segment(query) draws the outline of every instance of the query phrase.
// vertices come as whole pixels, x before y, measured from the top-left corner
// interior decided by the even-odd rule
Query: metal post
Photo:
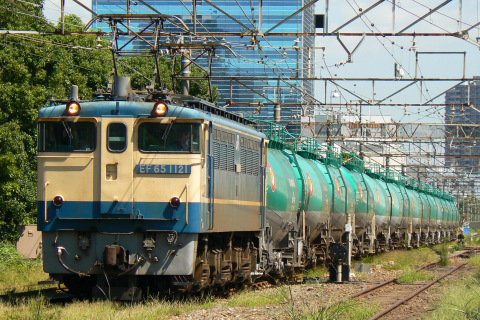
[[[396,0],[392,0],[392,33],[395,33],[395,14],[396,4]]]
[[[262,28],[263,12],[263,0],[259,0],[259,22],[258,29],[260,34],[262,34]]]
[[[277,81],[277,86],[276,103],[274,106],[274,121],[278,123],[282,122],[281,121],[281,92],[280,83],[281,82]]]
[[[65,10],[65,0],[61,0],[61,34],[64,35],[64,26]]]
[[[342,264],[340,259],[339,262],[337,266],[337,282],[342,282]]]
[[[193,3],[193,33],[196,34],[197,30],[196,21],[197,23],[197,4],[196,0],[193,0],[192,5]]]
[[[363,133],[362,116],[362,101],[360,101],[359,112],[359,117],[360,133],[360,137],[359,152],[359,156],[363,161]]]
[[[131,4],[130,0],[126,0],[127,12],[128,16],[129,15],[131,14]],[[127,20],[127,24],[129,31],[128,29],[128,34],[130,34],[131,24],[131,20],[129,19]]]
[[[182,56],[181,60],[182,76],[185,77],[189,77],[191,73],[191,66],[189,58],[190,54],[189,50],[185,50],[184,54]],[[189,94],[189,84],[190,86],[189,80],[183,80],[181,81],[182,89],[182,94],[188,96]]]
[[[458,27],[458,31],[461,32],[462,30],[462,0],[459,0],[459,12]]]
[[[328,25],[329,9],[329,0],[325,0],[325,20],[324,29],[323,29],[325,34],[329,33],[328,32]]]
[[[349,214],[347,216],[347,224],[345,227],[345,231],[347,232],[348,240],[347,247],[348,245],[347,268],[346,267],[347,274],[344,278],[347,280],[345,281],[350,281],[350,273],[352,258],[352,253],[353,239],[352,235],[353,231],[352,216],[353,215]]]

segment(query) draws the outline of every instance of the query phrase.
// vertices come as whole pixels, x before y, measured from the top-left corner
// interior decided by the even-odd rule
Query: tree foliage
[[[39,110],[51,96],[68,99],[71,85],[75,84],[79,87],[80,99],[90,99],[95,91],[106,86],[112,74],[112,55],[107,41],[103,40],[101,49],[95,49],[97,44],[96,36],[52,35],[22,35],[8,34],[0,37],[0,237],[5,240],[15,240],[19,234],[18,225],[36,222],[36,118]],[[43,0],[15,1],[17,7],[4,0],[0,0],[0,29],[15,30],[55,31],[51,27],[41,22]],[[135,89],[141,89],[150,84],[155,62],[153,58],[139,57],[124,58],[118,63],[120,75],[132,76],[132,84]],[[173,88],[171,75],[172,63],[162,57],[160,63],[162,79],[169,89]],[[67,15],[65,19],[65,31],[69,32],[83,30],[84,26],[77,16]],[[205,81],[192,85],[192,93],[206,98],[208,91]],[[191,69],[193,75],[201,75],[202,71],[195,67]],[[21,11],[17,6],[27,9],[31,14]],[[175,65],[177,72],[181,66]]]
[[[34,223],[36,218],[36,119],[38,111],[51,96],[67,97],[71,84],[77,84],[86,98],[90,97],[93,91],[105,83],[108,77],[108,53],[96,52],[92,50],[79,50],[74,47],[95,48],[95,37],[63,36],[59,35],[51,36],[20,35],[11,34],[3,36],[0,42],[0,211],[0,237],[5,240],[15,240],[18,235],[19,224]],[[53,29],[31,16],[23,13],[15,6],[1,1],[5,9],[0,12],[0,29],[19,30],[54,31]],[[27,2],[15,2],[34,15],[42,17],[41,7],[43,0],[31,0]],[[84,28],[76,16],[66,16],[67,28]]]

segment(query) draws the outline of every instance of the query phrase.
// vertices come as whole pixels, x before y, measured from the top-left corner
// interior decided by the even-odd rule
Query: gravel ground
[[[280,291],[287,296],[291,294],[291,297],[286,299],[280,304],[276,303],[277,299],[272,298],[272,304],[270,305],[255,307],[230,307],[227,299],[220,301],[218,305],[212,308],[204,310],[197,310],[187,314],[177,316],[172,319],[200,319],[204,320],[225,319],[256,319],[260,320],[273,319],[289,319],[293,308],[298,312],[318,309],[319,306],[325,306],[340,301],[357,292],[379,283],[383,282],[396,276],[398,271],[382,269],[359,275],[358,278],[354,277],[352,282],[340,284],[327,283],[291,285],[278,287],[274,287],[257,291],[255,294],[266,296],[273,296],[278,295]],[[320,279],[320,282],[326,281],[327,277]]]
[[[218,304],[212,308],[204,310],[198,310],[172,318],[177,320],[192,319],[212,320],[217,319],[255,319],[259,320],[274,319],[293,319],[293,315],[297,316],[303,312],[317,310],[321,306],[328,306],[340,301],[353,294],[372,286],[386,281],[400,275],[400,271],[381,268],[372,268],[372,273],[357,273],[352,282],[343,284],[323,283],[327,278],[320,279],[319,283],[280,286],[259,290],[250,294],[270,297],[274,297],[271,304],[253,307],[243,306],[232,306],[229,299],[218,300]],[[382,319],[424,319],[428,317],[430,312],[439,301],[442,291],[448,286],[448,282],[465,276],[471,267],[448,277],[440,283],[433,286],[405,304],[401,306],[395,311]],[[382,298],[367,298],[363,300],[386,309],[387,299],[382,306]],[[288,298],[283,300],[281,293]]]

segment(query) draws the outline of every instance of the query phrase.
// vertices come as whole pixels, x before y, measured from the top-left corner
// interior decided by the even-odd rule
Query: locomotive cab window
[[[126,150],[127,144],[127,129],[125,124],[121,123],[110,123],[107,129],[108,150],[112,152],[122,152]]]
[[[55,122],[47,121],[39,123],[38,132],[38,152],[91,152],[95,150],[96,146],[96,124],[92,122],[75,122],[63,120],[60,122]]]
[[[141,124],[138,129],[138,142],[140,151],[145,152],[162,152],[185,153],[200,153],[200,124],[196,123],[175,123],[175,122],[168,124],[160,123],[146,122]]]

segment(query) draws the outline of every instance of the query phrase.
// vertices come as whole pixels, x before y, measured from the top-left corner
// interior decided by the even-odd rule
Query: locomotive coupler
[[[124,247],[117,245],[107,245],[106,247],[105,245],[104,256],[104,264],[105,268],[116,269],[123,270],[128,263],[126,251]]]

